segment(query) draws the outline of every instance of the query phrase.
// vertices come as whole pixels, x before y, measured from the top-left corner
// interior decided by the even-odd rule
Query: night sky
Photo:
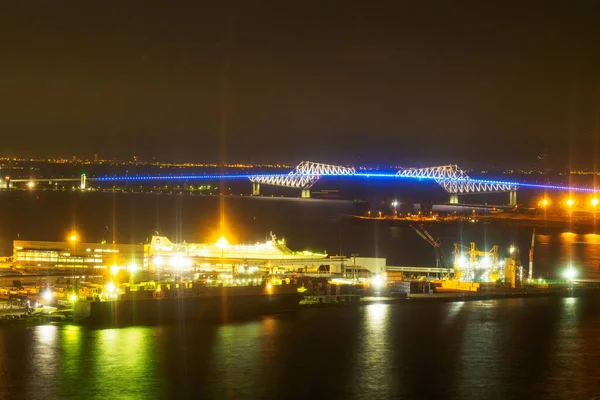
[[[325,162],[423,164],[450,162],[487,165],[533,163],[546,147],[553,161],[594,166],[600,144],[600,7],[596,1],[516,2],[399,1],[384,3],[365,1],[222,1],[19,1],[4,1],[0,6],[0,155],[57,156],[154,157],[161,160],[190,161],[293,162],[306,159]]]

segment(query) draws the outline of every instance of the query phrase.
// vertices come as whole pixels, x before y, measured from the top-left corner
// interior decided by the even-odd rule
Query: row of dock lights
[[[538,206],[542,208],[547,208],[551,205],[551,201],[550,199],[545,197],[538,202]],[[569,208],[572,208],[576,203],[576,202],[573,198],[569,198],[564,201],[564,205]],[[600,200],[599,199],[594,197],[590,201],[589,199],[589,204],[594,208],[595,208],[600,204]]]

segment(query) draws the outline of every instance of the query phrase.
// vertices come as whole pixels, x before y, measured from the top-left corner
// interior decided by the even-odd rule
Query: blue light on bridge
[[[289,174],[271,174],[267,173],[261,174],[205,174],[183,175],[155,176],[107,176],[87,179],[99,182],[129,182],[160,181],[213,180],[247,179],[258,178],[297,177],[313,177],[317,178],[328,177],[350,177],[370,179],[400,179],[404,180],[415,179],[420,181],[425,180],[430,180],[438,182],[442,181],[462,183],[515,186],[521,188],[526,188],[552,190],[595,193],[600,191],[592,188],[563,186],[522,182],[469,178],[462,178],[436,177],[420,175],[412,176],[401,176],[395,173],[373,173],[357,172],[353,174],[338,174],[334,173],[320,174],[303,174],[299,173]]]

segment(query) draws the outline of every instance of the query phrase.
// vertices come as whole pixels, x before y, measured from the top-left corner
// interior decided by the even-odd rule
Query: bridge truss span
[[[351,168],[307,161],[303,161],[293,170],[288,175],[259,176],[251,177],[250,180],[253,184],[253,194],[256,195],[260,194],[260,184],[275,186],[295,188],[302,190],[302,197],[310,197],[309,189],[323,176],[352,176],[356,174],[356,170]]]
[[[473,180],[461,169],[456,164],[449,165],[425,168],[418,168],[404,169],[397,172],[397,176],[411,178],[432,179],[446,190],[450,195],[450,203],[458,203],[458,195],[466,194],[504,192],[510,192],[509,204],[516,205],[516,195],[517,185],[503,182],[498,182],[490,180]]]

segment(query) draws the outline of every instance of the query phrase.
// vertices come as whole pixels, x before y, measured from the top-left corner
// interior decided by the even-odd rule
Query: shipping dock
[[[151,324],[187,320],[215,320],[226,321],[263,315],[297,311],[301,308],[358,306],[375,303],[409,303],[428,301],[463,301],[537,296],[576,296],[600,293],[600,282],[578,280],[576,271],[569,269],[561,281],[533,280],[532,263],[536,237],[533,232],[528,270],[519,264],[519,249],[513,246],[503,252],[496,245],[487,250],[479,250],[474,242],[467,247],[454,243],[452,257],[446,257],[443,243],[434,237],[420,224],[410,224],[414,231],[433,248],[436,259],[436,267],[388,266],[384,258],[331,256],[324,253],[290,250],[284,241],[271,234],[271,240],[253,244],[231,244],[223,236],[213,243],[173,243],[165,236],[154,236],[147,244],[78,243],[74,234],[67,242],[16,241],[11,268],[5,268],[0,283],[0,300],[4,300],[0,313],[2,323],[43,323],[64,321],[104,325]]]

